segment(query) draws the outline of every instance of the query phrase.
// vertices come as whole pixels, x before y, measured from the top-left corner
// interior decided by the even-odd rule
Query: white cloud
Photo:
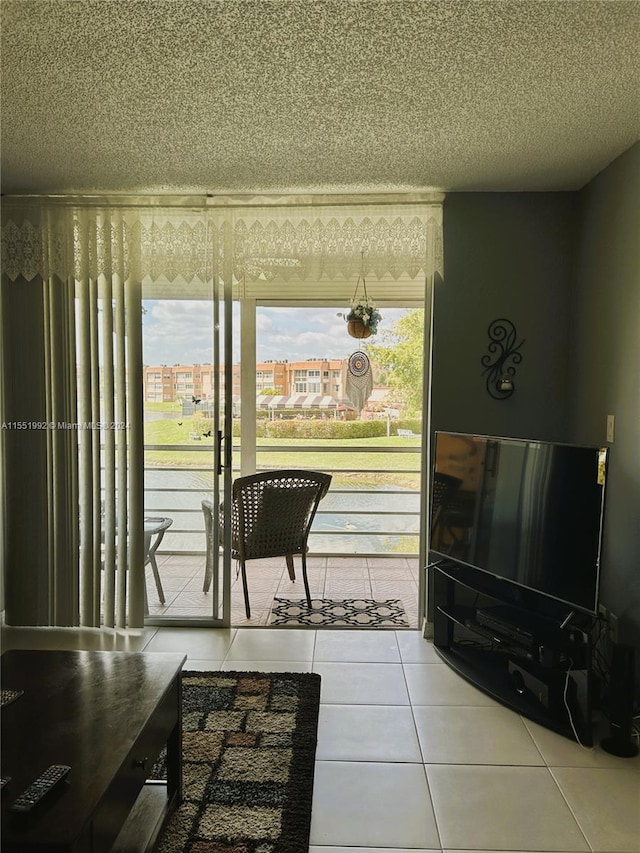
[[[344,358],[357,349],[366,348],[366,343],[349,337],[344,318],[338,315],[345,307],[312,308],[296,307],[262,307],[256,310],[257,348],[257,359],[262,362],[270,359],[305,360],[311,358]],[[143,319],[143,336],[144,360],[146,364],[204,363],[213,361],[213,335],[211,303],[207,301],[181,300],[145,301],[147,312]],[[239,305],[234,302],[234,362],[239,361]],[[383,317],[382,329],[388,329],[405,309],[382,309]]]

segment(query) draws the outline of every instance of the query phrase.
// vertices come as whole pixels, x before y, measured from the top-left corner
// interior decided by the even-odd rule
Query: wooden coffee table
[[[24,694],[2,709],[2,776],[12,778],[2,791],[2,853],[82,851],[100,852],[149,848],[168,814],[181,800],[181,671],[186,655],[114,652],[11,650],[1,656],[2,687],[24,690]],[[12,812],[9,805],[30,783],[52,764],[71,765],[71,772],[33,810],[23,815]],[[161,784],[146,782],[155,760],[164,746],[167,750],[167,781]]]

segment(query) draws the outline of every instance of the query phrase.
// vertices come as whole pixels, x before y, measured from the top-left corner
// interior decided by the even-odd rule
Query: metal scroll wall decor
[[[481,362],[485,369],[481,375],[486,375],[486,387],[489,394],[493,399],[505,399],[511,396],[515,389],[514,381],[515,371],[515,366],[522,361],[522,355],[519,351],[524,343],[524,339],[516,344],[517,335],[514,323],[504,318],[500,318],[491,322],[488,328],[489,342],[488,353],[482,357]]]

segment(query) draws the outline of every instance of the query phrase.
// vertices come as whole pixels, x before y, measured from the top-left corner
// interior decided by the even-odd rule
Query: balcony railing
[[[298,445],[257,445],[256,450],[257,470],[294,467],[321,470],[333,474],[331,489],[319,507],[309,540],[310,554],[336,556],[352,554],[379,556],[415,557],[418,553],[420,513],[421,446],[337,447],[330,444]],[[161,445],[145,445],[145,514],[170,516],[174,522],[163,540],[161,553],[179,555],[203,554],[205,550],[204,518],[201,507],[201,500],[211,499],[213,487],[213,452],[211,446]],[[202,454],[202,465],[179,465],[179,458],[185,452]],[[240,447],[233,446],[233,477],[239,476]]]

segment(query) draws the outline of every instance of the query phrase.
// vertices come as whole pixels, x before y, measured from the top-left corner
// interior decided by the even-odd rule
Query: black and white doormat
[[[360,599],[312,599],[311,610],[305,599],[292,599],[275,597],[268,625],[299,625],[384,628],[409,628],[409,623],[402,603],[399,599],[382,600]]]

